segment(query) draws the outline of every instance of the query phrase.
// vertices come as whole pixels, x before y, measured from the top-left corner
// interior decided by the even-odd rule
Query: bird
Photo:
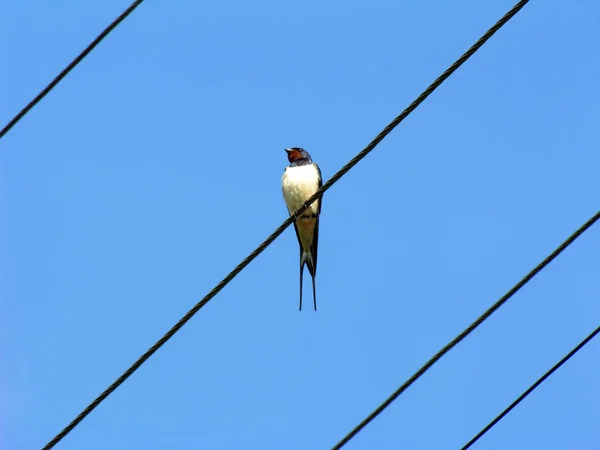
[[[318,165],[312,161],[310,154],[300,146],[285,149],[290,164],[286,167],[282,177],[282,187],[283,195],[289,214],[293,215],[322,185],[321,171]],[[305,264],[312,278],[314,310],[317,311],[315,280],[317,265],[318,239],[319,229],[319,217],[321,210],[321,197],[312,203],[293,223],[300,248],[300,301],[299,310],[302,311],[302,295],[303,271]]]

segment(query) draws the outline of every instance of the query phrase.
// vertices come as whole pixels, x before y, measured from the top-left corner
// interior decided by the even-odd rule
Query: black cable
[[[77,65],[112,31],[115,28],[134,10],[144,1],[142,0],[136,0],[116,19],[99,35],[89,44],[87,48],[82,51],[62,72],[27,105],[0,131],[0,139],[17,123],[44,97]]]
[[[464,446],[461,450],[465,450],[469,448],[488,431],[494,426],[516,406],[540,385],[559,368],[582,348],[600,332],[600,326],[599,326],[570,352],[540,378],[531,386],[509,406]]]
[[[600,217],[600,210],[583,225],[536,267],[530,272],[509,291],[494,304],[482,315],[454,339],[439,351],[376,409],[337,444],[332,449],[338,450],[375,418],[443,356],[473,331],[499,308],[528,282],[543,269],[582,234],[596,222]]]
[[[128,369],[77,416],[74,420],[42,449],[47,450],[52,448],[128,378],[181,328],[204,306],[252,261],[261,253],[303,212],[318,198],[377,146],[385,137],[413,111],[438,87],[482,46],[487,40],[526,4],[530,0],[523,0],[481,37],[478,41],[439,77],[414,101],[360,152],[334,175],[292,215],[285,220],[274,232],[237,266],[185,315],[161,338],[148,350]]]

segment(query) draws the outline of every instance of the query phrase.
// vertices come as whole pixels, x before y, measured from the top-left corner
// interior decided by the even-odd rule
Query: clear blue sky
[[[283,147],[301,146],[309,150],[327,180],[514,4],[510,1],[401,1],[213,2],[147,0],[0,142],[0,447],[13,450],[41,448],[287,217],[279,182],[287,162]],[[600,67],[597,51],[600,4],[593,0],[569,1],[533,1],[325,196],[322,210],[318,279],[319,311],[298,311],[298,247],[291,227],[136,373],[56,447],[62,449],[329,449],[424,363],[598,210],[599,173]],[[457,449],[599,324],[600,226],[594,227],[412,387],[348,445],[349,449]],[[129,4],[125,2],[38,1],[4,2],[0,16],[1,57],[0,122],[2,126]],[[478,443],[476,449],[592,449],[598,446],[600,342],[593,341]]]

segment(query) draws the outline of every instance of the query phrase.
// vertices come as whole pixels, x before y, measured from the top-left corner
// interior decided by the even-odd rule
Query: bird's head
[[[309,153],[303,149],[298,147],[286,148],[285,150],[287,153],[288,159],[291,164],[299,164],[306,163],[304,164],[312,163],[311,157]]]

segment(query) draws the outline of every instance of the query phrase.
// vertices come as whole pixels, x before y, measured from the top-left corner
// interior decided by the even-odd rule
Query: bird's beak
[[[293,150],[289,149],[284,149],[285,151],[289,153],[290,152]]]

